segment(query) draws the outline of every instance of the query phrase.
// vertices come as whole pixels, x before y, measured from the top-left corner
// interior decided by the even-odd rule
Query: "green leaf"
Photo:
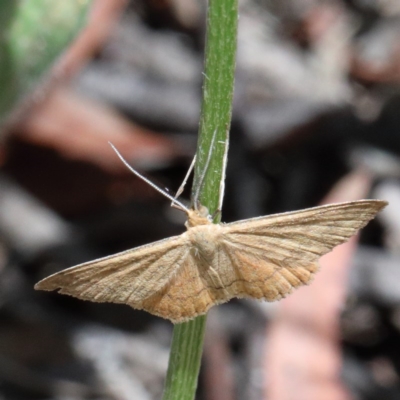
[[[35,87],[60,55],[76,36],[85,24],[87,11],[91,0],[70,0],[66,1],[44,0],[1,0],[0,5],[0,62],[0,125],[18,101]]]

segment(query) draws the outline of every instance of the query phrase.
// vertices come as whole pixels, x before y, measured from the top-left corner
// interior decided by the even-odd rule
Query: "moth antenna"
[[[174,199],[177,199],[182,193],[189,177],[194,167],[196,159],[196,153],[186,174],[182,183],[178,189],[174,197]],[[174,203],[172,201],[171,205],[172,207]]]
[[[128,163],[122,156],[116,148],[111,142],[108,142],[117,155],[127,168],[138,177],[148,184],[160,193],[172,201],[172,204],[177,208],[187,213],[189,212],[189,209],[176,199],[172,196],[157,186],[152,182],[148,179],[142,175],[131,166]]]
[[[224,144],[225,144],[222,171],[222,175],[220,185],[219,202],[217,211],[221,212],[225,189],[226,170],[227,164],[227,160],[229,145],[229,135],[227,135],[227,137]]]
[[[198,199],[199,197],[200,191],[204,183],[205,176],[207,172],[210,163],[215,141],[217,130],[218,129],[215,129],[210,146],[210,150],[208,154],[205,166],[200,178],[199,183],[196,189],[193,201],[195,209],[198,211],[199,209],[198,205],[199,205]]]

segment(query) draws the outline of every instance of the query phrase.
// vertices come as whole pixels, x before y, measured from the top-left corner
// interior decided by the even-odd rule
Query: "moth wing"
[[[169,319],[175,323],[186,321],[198,315],[204,314],[214,305],[226,302],[234,297],[243,297],[248,296],[261,298],[263,295],[257,296],[251,287],[255,287],[252,281],[248,280],[248,274],[243,270],[249,266],[248,258],[243,265],[239,265],[238,261],[241,254],[240,250],[236,256],[229,253],[222,243],[216,243],[213,261],[209,263],[193,248],[169,284],[160,291],[143,302],[143,308],[153,314]],[[254,283],[258,284],[255,278]],[[246,284],[249,286],[246,291]]]
[[[54,274],[37,283],[34,289],[45,290],[57,290],[63,294],[67,294],[85,300],[100,302],[126,303],[135,308],[141,308],[142,301],[167,285],[171,277],[184,261],[188,251],[188,243],[185,235],[183,234],[116,254],[79,265]]]
[[[386,206],[387,202],[375,200],[362,200],[351,202],[334,204],[281,214],[241,221],[225,225],[222,242],[222,246],[240,278],[234,285],[233,291],[237,297],[250,297],[263,298],[270,301],[285,297],[293,288],[309,283],[318,268],[318,259],[338,245],[346,241],[369,222],[382,208]]]
[[[175,323],[182,322],[193,318],[198,315],[203,314],[213,305],[215,304],[215,300],[209,291],[207,282],[203,276],[204,269],[201,265],[201,261],[193,256],[190,250],[186,256],[180,267],[167,285],[159,291],[143,301],[142,308],[151,313],[168,319]]]

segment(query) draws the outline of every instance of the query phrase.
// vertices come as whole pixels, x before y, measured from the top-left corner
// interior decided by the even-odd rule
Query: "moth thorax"
[[[189,237],[192,244],[193,251],[195,256],[200,256],[207,261],[211,263],[216,253],[216,248],[218,247],[220,231],[220,225],[208,224],[210,225],[206,225],[194,227],[188,231]]]

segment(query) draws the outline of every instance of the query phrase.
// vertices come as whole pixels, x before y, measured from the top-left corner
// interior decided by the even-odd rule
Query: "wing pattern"
[[[70,268],[53,275],[39,282],[34,288],[45,290],[56,290],[82,299],[101,302],[125,303],[137,309],[144,309],[151,313],[168,319],[175,323],[185,321],[205,312],[213,305],[225,302],[234,297],[247,297],[272,301],[284,297],[295,288],[308,283],[318,269],[318,258],[347,240],[370,221],[388,203],[375,200],[363,200],[352,202],[335,204],[293,212],[246,220],[219,226],[213,233],[220,232],[215,238],[215,250],[202,257],[200,244],[190,241],[187,233]]]
[[[346,241],[369,222],[387,203],[383,201],[371,200],[363,200],[352,202],[334,204],[292,212],[251,219],[224,225],[223,246],[237,275],[241,277],[241,281],[235,287],[230,297],[246,297],[261,298],[271,301],[284,297],[297,287],[306,284],[311,281],[318,268],[318,259],[338,245]]]
[[[65,270],[50,276],[35,285],[35,289],[46,290],[55,290],[59,289],[59,293],[66,294],[86,300],[101,302],[128,303],[135,307],[135,304],[139,304],[145,298],[160,290],[170,281],[171,277],[185,261],[188,247],[182,235],[163,240],[110,256],[82,264]]]

